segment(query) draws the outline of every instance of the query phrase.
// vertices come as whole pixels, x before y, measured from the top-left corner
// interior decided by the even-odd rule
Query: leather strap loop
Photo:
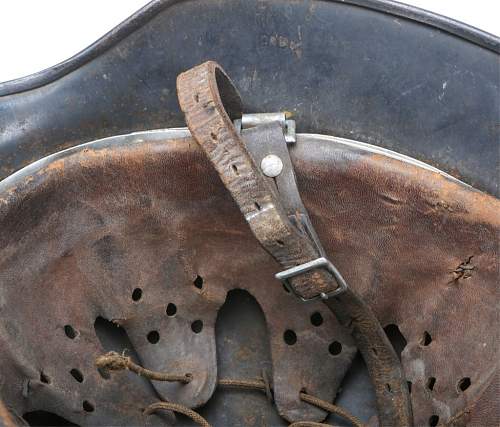
[[[319,250],[305,231],[292,224],[277,196],[276,191],[265,178],[247,151],[244,141],[237,133],[231,121],[241,115],[241,104],[236,90],[225,73],[216,63],[209,61],[179,75],[177,79],[178,98],[188,126],[194,138],[205,152],[241,210],[256,237],[265,249],[286,269],[312,261],[320,256]],[[371,310],[353,290],[349,289],[341,294],[324,302],[343,324],[349,328],[366,363],[376,391],[380,425],[387,426],[412,426],[411,408],[407,386],[400,362],[377,319]],[[316,269],[292,278],[291,282],[297,294],[306,299],[322,293],[329,293],[337,289],[337,284],[331,275],[323,270]]]

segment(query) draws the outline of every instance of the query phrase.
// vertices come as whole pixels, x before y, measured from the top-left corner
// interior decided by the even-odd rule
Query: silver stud
[[[261,162],[261,168],[264,174],[269,177],[273,178],[279,176],[283,169],[283,163],[281,159],[277,156],[273,154],[270,154],[263,158]]]

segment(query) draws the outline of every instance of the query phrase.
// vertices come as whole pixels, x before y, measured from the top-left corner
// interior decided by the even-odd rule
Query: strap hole
[[[312,325],[317,327],[323,324],[323,318],[320,312],[315,312],[311,315],[310,320]]]
[[[203,328],[203,322],[200,320],[194,320],[196,321],[192,322],[191,327],[192,331],[197,334],[201,332]]]
[[[464,377],[458,382],[457,387],[459,391],[463,392],[469,388],[471,384],[471,381],[469,377]]]
[[[90,402],[86,400],[84,400],[82,405],[84,410],[84,411],[89,412],[94,412],[95,408],[93,404]]]
[[[50,384],[51,382],[50,378],[42,371],[40,371],[40,382],[47,384]]]
[[[412,383],[411,381],[407,381],[408,392],[411,394],[412,390]]]
[[[139,301],[142,297],[142,293],[143,293],[141,288],[135,288],[132,293],[132,300],[135,301]]]
[[[335,356],[339,355],[342,351],[342,345],[341,343],[337,341],[333,341],[329,346],[328,350],[331,355]]]
[[[152,344],[156,344],[159,342],[160,336],[158,331],[154,330],[152,331],[150,331],[147,335],[147,340]]]
[[[296,344],[297,340],[297,336],[295,332],[294,331],[289,329],[284,332],[283,338],[285,343],[289,345],[293,345]]]
[[[65,333],[67,337],[71,339],[75,339],[77,335],[77,333],[75,329],[70,325],[65,325],[64,328]]]
[[[83,374],[77,369],[74,368],[70,370],[70,373],[75,380],[80,383],[82,383],[84,379]]]
[[[433,390],[436,382],[436,378],[434,377],[429,377],[426,384],[426,387],[431,391]]]
[[[202,289],[204,280],[203,279],[201,276],[197,275],[194,281],[193,282],[194,286],[199,289]]]
[[[432,338],[429,332],[425,331],[424,332],[423,336],[420,342],[421,345],[424,346],[428,346],[432,342]]]
[[[429,419],[429,426],[434,427],[438,425],[439,421],[439,416],[437,415],[432,415]]]
[[[171,303],[170,302],[167,306],[166,311],[167,316],[171,317],[175,316],[176,312],[177,312],[177,308],[175,304]]]

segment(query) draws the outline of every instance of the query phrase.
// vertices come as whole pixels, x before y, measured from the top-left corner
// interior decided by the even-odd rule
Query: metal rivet
[[[269,177],[273,178],[279,176],[283,169],[283,163],[281,159],[277,156],[273,154],[270,154],[263,158],[261,162],[261,168],[264,174]]]

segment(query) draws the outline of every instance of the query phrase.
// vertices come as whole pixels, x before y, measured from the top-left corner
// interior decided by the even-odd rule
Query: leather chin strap
[[[412,415],[408,389],[399,360],[380,324],[370,308],[351,288],[343,289],[343,280],[334,267],[324,268],[326,261],[321,265],[310,269],[304,268],[306,264],[324,257],[322,249],[309,222],[304,223],[303,218],[308,219],[307,212],[292,214],[285,209],[276,189],[269,178],[265,177],[247,148],[244,140],[237,132],[231,120],[241,117],[241,101],[233,84],[218,64],[209,61],[180,74],[177,79],[177,89],[180,106],[185,115],[187,125],[193,137],[205,152],[246,219],[254,235],[265,249],[287,270],[300,266],[301,268],[288,278],[289,285],[300,298],[307,300],[321,296],[328,307],[351,332],[368,368],[376,392],[380,426],[412,426]],[[268,132],[268,127],[262,126],[262,132]]]

